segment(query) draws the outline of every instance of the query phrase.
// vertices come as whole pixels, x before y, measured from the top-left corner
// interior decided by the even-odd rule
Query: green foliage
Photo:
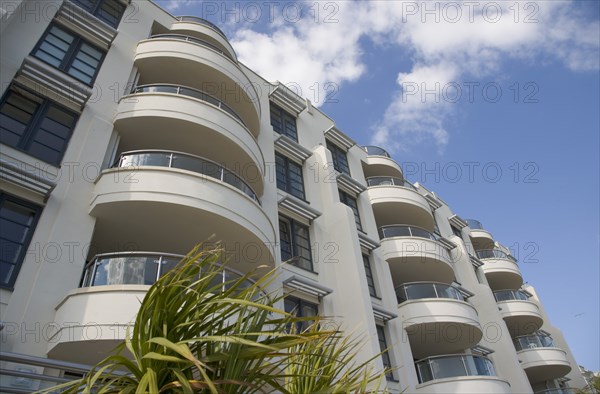
[[[354,365],[353,360],[358,350],[357,342],[343,337],[338,329],[324,330],[318,321],[302,333],[289,332],[288,328],[305,319],[295,317],[272,306],[278,299],[261,291],[274,279],[276,270],[272,270],[249,286],[249,275],[224,283],[219,250],[205,251],[199,245],[173,269],[158,280],[147,292],[135,321],[128,331],[126,340],[116,348],[114,354],[101,361],[82,379],[61,385],[45,391],[63,390],[67,393],[258,393],[280,392],[286,394],[361,392],[377,389],[387,371],[373,372],[367,362]]]

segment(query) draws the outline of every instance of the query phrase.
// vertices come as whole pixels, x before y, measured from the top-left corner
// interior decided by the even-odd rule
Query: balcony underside
[[[219,181],[182,170],[157,167],[140,168],[130,174],[115,170],[106,170],[98,180],[95,189],[95,195],[89,213],[97,219],[90,254],[125,251],[141,251],[186,254],[197,244],[208,240],[221,242],[231,268],[243,272],[249,272],[261,265],[272,265],[274,261],[273,247],[275,240],[274,227],[260,206],[241,191]]]
[[[365,178],[373,177],[386,176],[392,177],[403,178],[403,173],[401,168],[393,159],[383,156],[368,156],[364,161],[363,165],[363,169]]]
[[[455,279],[453,267],[448,251],[442,245],[435,241],[416,237],[395,237],[391,238],[387,238],[381,241],[383,257],[388,263],[391,273],[394,286],[409,282],[429,281],[433,281],[445,283],[451,283]]]
[[[367,188],[367,194],[371,202],[375,217],[376,222],[378,227],[389,225],[402,224],[420,227],[431,232],[434,230],[434,221],[430,206],[425,199],[417,192],[407,187],[387,186],[375,186]]]
[[[398,313],[409,340],[413,357],[419,359],[430,356],[457,353],[474,346],[481,340],[483,334],[476,311],[471,305],[463,301],[437,298],[404,301],[398,308]]]
[[[495,242],[492,236],[488,231],[479,229],[471,229],[471,239],[473,246],[475,250],[485,250],[494,249]]]
[[[483,259],[484,264],[481,268],[485,274],[490,286],[492,290],[517,289],[521,287],[523,283],[523,279],[518,266],[513,262],[507,259]]]
[[[214,161],[238,173],[256,192],[260,196],[263,190],[264,158],[256,141],[244,127],[230,115],[207,103],[182,96],[165,93],[142,93],[129,96],[121,100],[114,123],[120,137],[119,148],[120,152],[143,149],[155,149],[179,151],[204,157]]]
[[[516,300],[497,302],[501,315],[505,322],[512,337],[532,334],[541,328],[543,321],[542,316],[536,304],[530,301]]]
[[[198,89],[208,93],[227,104],[239,114],[254,135],[258,135],[260,128],[260,100],[254,86],[238,65],[225,56],[211,49],[185,41],[169,39],[149,39],[139,43],[136,51],[135,64],[140,72],[139,85],[159,83],[180,85]]]
[[[546,348],[542,347],[538,348],[527,349],[517,352],[521,364],[531,383],[535,383],[544,381],[557,379],[565,376],[572,370],[571,366],[566,357],[566,353],[562,350],[557,348]]]

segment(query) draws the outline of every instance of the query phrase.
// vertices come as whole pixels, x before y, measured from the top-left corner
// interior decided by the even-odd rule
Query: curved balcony
[[[534,302],[530,301],[528,295],[522,291],[515,290],[494,291],[495,297],[502,316],[507,326],[512,337],[532,334],[541,328],[543,323],[543,319],[538,307]]]
[[[104,170],[96,181],[89,214],[97,218],[92,243],[94,250],[108,251],[127,250],[167,250],[177,253],[186,253],[200,242],[210,239],[221,242],[231,260],[231,267],[242,272],[248,272],[261,265],[274,263],[275,230],[273,224],[254,196],[252,189],[235,175],[223,168],[198,157],[160,152],[131,152],[124,155],[119,167]]]
[[[483,228],[483,225],[479,221],[472,219],[466,219],[465,221],[467,222],[471,230],[471,240],[473,244],[474,250],[494,249],[495,243],[491,234]]]
[[[564,351],[555,347],[551,337],[546,334],[536,333],[538,334],[516,337],[513,341],[520,361],[531,383],[557,379],[566,376],[571,370],[571,366]]]
[[[403,178],[403,173],[401,168],[391,157],[388,152],[381,148],[373,146],[366,146],[362,148],[367,152],[367,157],[363,163],[363,171],[365,177],[387,176],[390,177]]]
[[[371,177],[367,179],[368,187],[367,192],[374,212],[376,223],[380,226],[391,225],[397,223],[404,223],[424,228],[432,232],[434,228],[434,219],[429,205],[423,196],[419,194],[414,185],[407,181],[401,178],[387,177]]]
[[[140,73],[139,84],[173,84],[202,90],[224,102],[236,112],[243,120],[254,136],[258,135],[260,128],[260,99],[254,85],[235,61],[213,46],[207,46],[205,40],[184,40],[178,35],[159,35],[139,42],[137,46],[134,63]]]
[[[94,364],[106,356],[119,343],[125,339],[126,328],[135,319],[140,303],[149,287],[161,276],[176,265],[184,257],[181,255],[140,252],[98,254],[86,265],[81,288],[71,291],[56,308],[55,320],[56,326],[60,328],[49,342],[48,357],[62,360],[87,364]],[[214,286],[222,285],[224,289],[243,275],[231,269],[226,269],[214,280]]]
[[[164,149],[187,152],[204,156],[211,160],[222,163],[228,167],[239,169],[237,172],[261,195],[263,187],[264,159],[254,135],[250,133],[235,110],[216,98],[200,90],[174,85],[161,84],[137,86],[130,95],[124,97],[120,100],[114,123],[120,137],[119,146],[121,150],[134,150],[142,147],[146,149]]]
[[[419,383],[416,392],[429,393],[511,393],[510,384],[505,380],[497,377],[491,360],[483,356],[465,355],[447,355],[431,357],[415,362]]]
[[[402,225],[390,225],[379,228],[379,234],[384,258],[389,264],[393,282],[397,285],[402,283],[429,280],[447,283],[451,283],[455,278],[450,253],[444,245],[437,241],[437,236],[419,227]]]
[[[511,256],[500,250],[496,249],[489,249],[487,250],[478,250],[477,255],[482,261],[484,264],[481,268],[485,274],[492,290],[505,289],[519,289],[523,283],[523,279],[516,260]]]
[[[120,158],[113,168],[129,168],[148,167],[152,166],[179,169],[189,171],[215,179],[225,183],[239,190],[253,200],[260,204],[260,200],[252,188],[242,179],[234,173],[226,168],[214,162],[198,156],[178,152],[150,150],[135,151],[125,152],[121,154]]]
[[[229,42],[226,36],[218,26],[204,19],[193,16],[182,16],[177,17],[177,21],[172,24],[170,31],[176,33],[189,35],[197,37],[209,42],[227,52],[232,59],[237,62],[237,57],[233,48]]]
[[[398,310],[403,326],[406,330],[410,343],[413,357],[418,358],[432,355],[456,352],[476,345],[481,339],[483,334],[475,308],[466,301],[468,295],[449,285],[443,283],[425,282],[403,284],[395,288],[399,304]]]

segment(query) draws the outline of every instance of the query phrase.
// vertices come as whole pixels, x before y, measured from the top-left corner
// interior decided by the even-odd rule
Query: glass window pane
[[[436,298],[436,295],[434,287],[432,284],[410,284],[405,286],[407,297],[409,300],[413,300],[427,298]]]

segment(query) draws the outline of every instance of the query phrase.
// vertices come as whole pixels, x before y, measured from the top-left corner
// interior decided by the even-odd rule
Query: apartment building
[[[479,222],[460,218],[435,192],[404,179],[402,169],[382,147],[360,146],[336,127],[336,122],[279,82],[267,81],[240,62],[222,30],[210,22],[194,16],[174,17],[152,2],[119,0],[2,1],[1,5],[0,210],[2,248],[0,284],[1,358],[0,388],[4,392],[28,392],[82,372],[82,366],[100,361],[123,337],[147,288],[196,244],[211,237],[222,242],[229,260],[229,276],[288,261],[272,288],[287,294],[279,307],[305,315],[333,316],[349,331],[364,333],[367,340],[359,357],[366,360],[391,345],[391,351],[376,360],[376,368],[393,367],[386,384],[391,392],[442,393],[561,393],[586,385],[560,331],[552,326],[533,287],[524,284],[517,260]]]

